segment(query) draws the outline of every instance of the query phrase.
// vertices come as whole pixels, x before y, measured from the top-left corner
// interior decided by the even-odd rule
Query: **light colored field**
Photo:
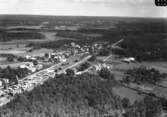
[[[132,90],[128,88],[122,87],[114,87],[113,90],[113,92],[117,95],[121,97],[121,99],[126,98],[128,98],[129,99],[131,103],[134,103],[137,99],[137,101],[141,101],[144,97],[144,95],[140,95],[136,93],[138,92]]]
[[[9,26],[5,28],[7,29],[11,29],[20,28],[33,29],[40,29],[41,27],[41,25],[37,26],[33,26],[23,25],[25,26],[21,25],[23,26]]]
[[[158,70],[162,73],[167,73],[167,62],[163,62],[159,61],[155,62],[144,62],[138,63],[140,62],[130,63],[125,63],[121,61],[123,60],[119,58],[115,58],[115,56],[111,56],[106,62],[106,63],[111,64],[115,67],[113,68],[117,70],[121,70],[125,71],[123,70],[133,69],[133,68],[142,66],[154,68]],[[98,57],[98,59],[103,60],[104,60],[104,57]]]
[[[115,75],[116,80],[122,80],[122,79],[124,76],[124,71],[130,69],[137,67],[140,67],[142,65],[148,67],[152,67],[158,70],[162,73],[167,73],[167,62],[150,62],[134,63],[130,63],[128,64],[121,61],[121,59],[112,57],[111,57],[105,62],[114,66],[111,72]],[[127,98],[129,99],[132,104],[135,100],[139,101],[141,100],[146,96],[142,94],[139,94],[135,91],[131,89],[120,86],[121,87],[114,87],[113,90],[114,93],[122,98],[126,97]],[[153,88],[153,90],[152,92],[158,96],[167,98],[167,78],[165,79],[158,84],[161,86],[156,86],[152,84],[149,85]],[[105,58],[101,57],[99,59],[103,60]]]
[[[20,49],[8,50],[4,51],[0,50],[0,54],[12,54],[25,57],[26,55],[33,56],[43,56],[45,52],[46,53],[50,53],[54,51],[50,49],[43,49],[45,48],[41,49],[35,50],[31,52],[26,52],[26,50],[18,50]]]
[[[0,44],[0,54],[10,54],[19,55],[25,53],[26,53],[26,51],[30,49],[29,47],[25,47],[25,44]]]
[[[12,62],[13,63],[8,62],[8,64],[6,61],[6,64],[0,64],[1,69],[2,68],[6,68],[8,66],[12,67],[10,68],[15,68],[27,62],[14,62],[16,63]]]
[[[35,50],[31,52],[27,52],[19,54],[19,56],[21,56],[25,57],[26,55],[33,56],[42,56],[46,53],[50,53],[54,51],[51,49],[47,49],[43,48],[41,49]]]
[[[39,43],[44,42],[53,41],[57,40],[55,36],[56,33],[54,32],[38,32],[44,35],[46,37],[43,39],[24,39],[20,40],[22,39],[17,40],[17,39],[10,41],[4,42],[0,42],[0,45],[4,45],[5,43],[5,45],[10,44],[27,44],[33,42],[41,42]]]
[[[7,59],[3,57],[0,57],[0,61],[3,61]]]
[[[156,85],[153,86],[154,88],[153,92],[158,96],[163,97],[167,99],[167,78],[166,78],[157,84],[161,85],[159,86],[154,86]],[[161,88],[161,86],[162,86],[162,87]]]
[[[8,50],[17,48],[25,48],[26,44],[14,43],[10,43],[0,42],[0,50]],[[19,46],[20,47],[18,47],[18,46]]]
[[[14,44],[8,44],[0,46],[0,54],[12,54],[17,56],[21,56],[24,57],[28,55],[31,56],[42,56],[46,53],[50,53],[54,51],[51,49],[43,49],[45,48],[35,50],[31,52],[29,52],[27,51],[31,48],[25,47],[25,45],[23,44],[19,44],[19,47],[18,47]],[[1,57],[0,60],[0,65],[1,67],[5,67],[9,65],[10,66],[12,67],[19,66],[20,63],[16,62],[10,62],[6,61],[6,58],[5,57]]]
[[[13,54],[17,55],[20,54],[25,53],[25,51],[19,50],[0,50],[0,54]]]
[[[0,48],[2,48],[1,45],[13,45],[20,44],[24,45],[30,43],[43,43],[52,41],[65,40],[77,40],[72,38],[68,38],[56,36],[55,37],[56,33],[57,32],[38,32],[44,35],[46,37],[43,39],[27,39],[19,40],[21,39],[17,40],[17,39],[10,41],[4,42],[0,42]]]
[[[167,62],[143,62],[141,63],[131,63],[129,64],[125,63],[119,64],[116,66],[115,67],[116,69],[120,69],[124,70],[131,69],[137,67],[144,66],[148,67],[152,67],[158,70],[162,73],[167,73]]]

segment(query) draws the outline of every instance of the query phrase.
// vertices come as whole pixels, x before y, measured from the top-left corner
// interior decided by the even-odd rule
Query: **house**
[[[9,79],[5,78],[3,80],[5,84],[8,84],[9,83]]]
[[[103,64],[98,64],[93,67],[97,70],[95,71],[99,71],[103,68],[107,68],[108,69],[112,68],[112,66],[105,63]]]
[[[3,81],[0,80],[0,87],[4,86],[3,85]]]
[[[26,68],[32,72],[35,72],[36,70],[36,69],[33,64],[33,63],[30,62],[22,65],[20,65],[20,68]]]
[[[0,87],[3,87],[5,83],[6,84],[9,84],[9,79],[4,78],[0,80]]]
[[[26,59],[31,60],[38,60],[36,58],[28,55],[26,55]]]
[[[121,61],[128,63],[136,61],[135,60],[135,58],[134,57],[128,57],[130,58],[125,58]]]
[[[39,70],[43,68],[43,65],[41,64],[39,64],[35,66],[37,70],[38,69]]]

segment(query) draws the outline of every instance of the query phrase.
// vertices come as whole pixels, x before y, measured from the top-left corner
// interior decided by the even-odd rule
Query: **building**
[[[32,62],[28,62],[28,63],[21,65],[20,64],[20,68],[26,68],[32,72],[35,72],[36,70],[36,69],[33,64]]]
[[[43,68],[43,65],[41,64],[39,64],[35,66],[37,70],[39,70]]]
[[[9,79],[4,78],[0,80],[0,87],[2,87],[6,84],[9,84]]]
[[[26,59],[31,60],[37,60],[37,58],[27,55],[26,54]]]
[[[125,58],[121,61],[128,63],[136,61],[135,60],[135,58],[134,57],[128,57],[130,58]]]
[[[103,68],[111,69],[112,67],[112,65],[104,63],[102,64],[98,64],[94,66],[95,70],[98,71],[99,71]]]

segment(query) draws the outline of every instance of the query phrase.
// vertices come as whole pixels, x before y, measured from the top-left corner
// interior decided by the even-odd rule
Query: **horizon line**
[[[45,14],[0,14],[0,16],[13,16],[11,15],[15,16],[13,15],[18,16],[43,16],[58,17],[107,17],[105,18],[109,17],[108,18],[112,17],[115,18],[113,17],[117,18],[115,17],[122,18],[134,18],[149,19],[166,19],[167,17],[149,17],[135,16],[114,16],[108,15],[110,16],[105,16],[91,15],[57,15],[47,14],[49,15]]]

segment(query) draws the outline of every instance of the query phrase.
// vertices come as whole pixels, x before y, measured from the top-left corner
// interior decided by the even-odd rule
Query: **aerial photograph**
[[[156,6],[155,0],[0,0],[0,117],[167,117],[167,7],[163,6]]]

